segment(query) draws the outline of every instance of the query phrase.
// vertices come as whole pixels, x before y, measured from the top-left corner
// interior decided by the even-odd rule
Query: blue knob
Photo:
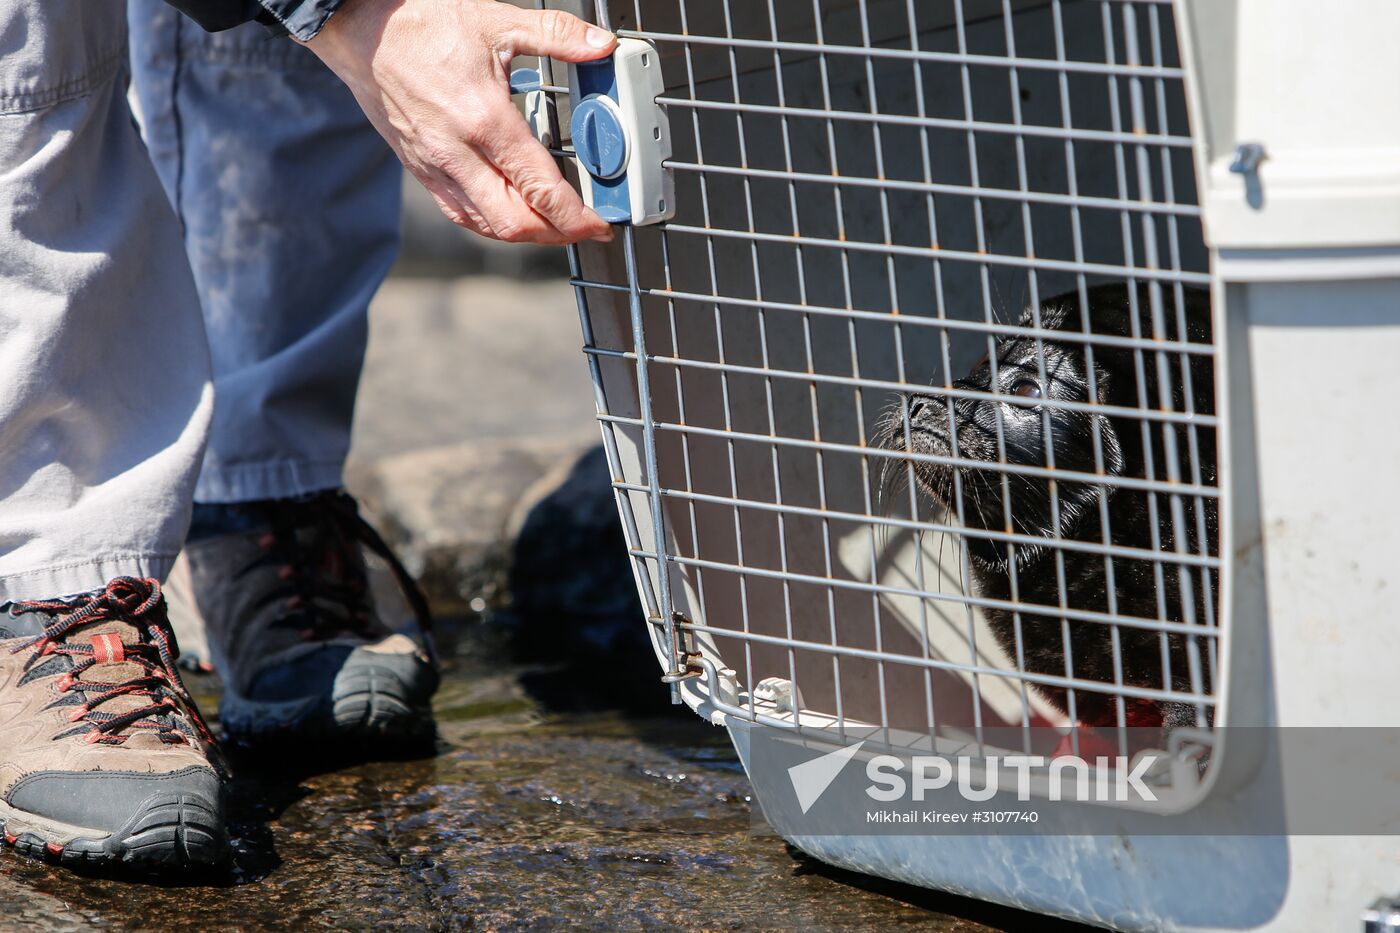
[[[609,98],[594,94],[580,102],[574,110],[571,123],[572,139],[579,160],[588,173],[597,179],[611,179],[623,174],[627,159],[627,140],[616,105]]]

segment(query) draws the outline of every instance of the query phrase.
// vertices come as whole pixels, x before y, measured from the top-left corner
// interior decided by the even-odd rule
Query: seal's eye
[[[1021,380],[1014,385],[1012,390],[1013,394],[1024,398],[1037,399],[1042,398],[1042,392],[1038,383],[1030,380]]]

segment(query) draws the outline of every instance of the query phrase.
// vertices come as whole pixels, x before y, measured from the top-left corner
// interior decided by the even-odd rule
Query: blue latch
[[[652,224],[675,216],[673,173],[663,164],[671,157],[671,140],[665,108],[656,101],[664,91],[659,52],[644,40],[621,38],[612,56],[601,60],[570,65],[571,136],[585,202],[610,223]]]

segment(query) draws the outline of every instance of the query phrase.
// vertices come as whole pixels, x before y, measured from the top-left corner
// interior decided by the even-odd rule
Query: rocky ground
[[[238,761],[233,795],[237,856],[232,872],[171,887],[79,877],[0,851],[0,930],[368,928],[440,929],[565,928],[826,929],[904,927],[946,931],[1065,929],[1040,918],[831,870],[797,855],[774,836],[753,832],[748,783],[723,732],[669,706],[641,632],[600,459],[588,453],[596,438],[573,298],[567,285],[481,279],[397,279],[389,283],[373,311],[371,345],[357,420],[350,484],[426,586],[447,623],[442,640],[448,665],[436,708],[441,736],[437,754],[415,760],[358,764],[327,759]],[[207,708],[218,703],[215,678],[197,675],[194,686]]]

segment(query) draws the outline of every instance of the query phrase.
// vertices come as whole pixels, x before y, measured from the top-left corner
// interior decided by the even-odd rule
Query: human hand
[[[347,0],[307,45],[349,87],[368,117],[408,169],[434,197],[445,215],[456,224],[501,241],[549,244],[613,238],[609,225],[585,205],[510,101],[508,82],[511,59],[517,55],[545,55],[567,62],[590,61],[612,53],[615,36],[561,11],[528,11],[494,0]]]

